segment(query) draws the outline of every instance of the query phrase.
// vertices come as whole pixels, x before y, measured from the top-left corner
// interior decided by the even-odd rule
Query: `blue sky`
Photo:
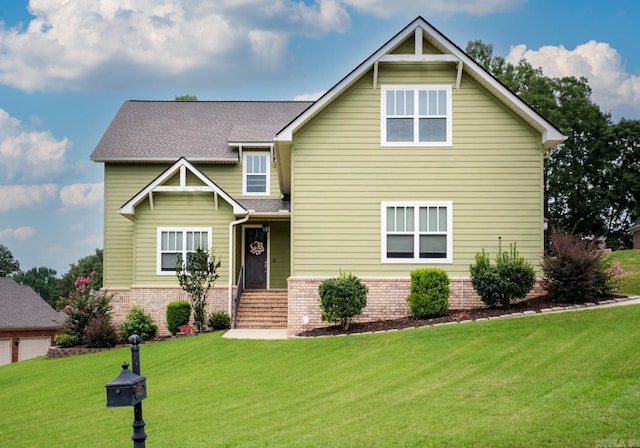
[[[593,91],[593,99],[617,121],[621,117],[640,120],[640,55],[638,51],[640,3],[635,0],[560,2],[556,0],[322,0],[103,0],[81,1],[53,0],[3,0],[0,4],[0,242],[9,248],[24,270],[40,266],[55,268],[60,276],[67,272],[70,264],[102,247],[102,166],[89,161],[90,154],[122,103],[129,99],[173,100],[176,95],[191,94],[202,100],[282,100],[315,98],[334,84],[419,14],[463,49],[469,40],[480,40],[494,45],[494,53],[516,63],[522,56],[551,76],[587,76]]]

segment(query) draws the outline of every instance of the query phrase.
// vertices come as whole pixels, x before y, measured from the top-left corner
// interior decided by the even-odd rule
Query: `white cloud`
[[[305,93],[297,95],[294,97],[294,101],[315,101],[320,98],[320,97],[326,93],[326,91],[319,91],[321,92],[309,93]]]
[[[605,112],[616,109],[633,109],[637,112],[640,108],[640,76],[634,75],[627,72],[621,57],[619,53],[607,43],[597,42],[593,40],[569,50],[562,46],[544,46],[537,50],[528,50],[525,45],[519,45],[512,47],[506,59],[508,62],[515,63],[524,58],[535,67],[541,67],[545,75],[552,77],[562,77],[567,76],[586,77],[592,90],[592,98]]]
[[[0,186],[0,211],[4,211],[21,208],[34,208],[50,200],[55,198],[58,190],[58,186],[54,184],[45,184],[41,185],[20,185]]]
[[[138,74],[141,83],[161,79],[169,75],[196,73],[208,73],[209,79],[220,67],[234,68],[240,73],[247,70],[247,65],[257,64],[268,69],[285,70],[281,63],[289,37],[293,35],[317,36],[336,31],[345,31],[351,24],[345,5],[339,0],[318,0],[312,4],[294,0],[225,0],[213,2],[209,0],[131,0],[91,1],[29,0],[29,10],[34,17],[25,30],[0,28],[0,82],[29,92],[61,88],[81,88],[93,85],[126,82],[130,85],[134,80],[132,74]]]
[[[69,141],[65,138],[58,140],[48,131],[38,131],[30,130],[17,119],[12,117],[5,111],[0,108],[0,182],[32,181],[44,179],[61,172],[65,169],[65,154],[70,145]]]
[[[81,207],[87,207],[100,202],[103,196],[103,183],[95,183],[91,184],[74,184],[63,187],[60,191],[60,199],[63,206],[76,208]]]
[[[398,15],[399,11],[403,14],[409,16],[439,14],[467,13],[472,15],[479,16],[512,9],[524,3],[527,0],[432,0],[428,1],[422,0],[397,0],[393,1],[385,0],[345,0],[345,3],[360,11],[377,15],[383,17],[389,17]]]
[[[9,228],[0,230],[0,239],[9,238],[20,240],[27,240],[31,238],[31,237],[35,235],[36,231],[33,227],[27,226],[22,226],[24,227],[19,227],[15,229]]]

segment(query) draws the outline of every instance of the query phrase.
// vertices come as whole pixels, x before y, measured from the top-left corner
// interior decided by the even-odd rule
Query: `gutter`
[[[232,295],[233,287],[233,255],[234,251],[233,242],[233,231],[235,226],[245,223],[249,220],[249,213],[244,217],[234,221],[229,224],[229,264],[228,287],[228,313],[230,317],[232,314],[232,309],[233,293]]]

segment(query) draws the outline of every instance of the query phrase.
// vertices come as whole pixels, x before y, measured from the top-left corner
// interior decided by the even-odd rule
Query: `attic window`
[[[268,195],[270,191],[269,173],[270,165],[270,153],[264,152],[244,152],[243,157],[243,195]]]
[[[431,86],[383,86],[381,90],[382,95],[381,126],[382,131],[381,142],[382,146],[451,146],[451,86],[444,85],[440,86],[433,85]]]

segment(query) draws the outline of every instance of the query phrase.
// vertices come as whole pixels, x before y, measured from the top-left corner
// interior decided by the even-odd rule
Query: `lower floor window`
[[[419,262],[452,263],[452,205],[451,201],[415,202],[382,202],[382,262]]]
[[[158,241],[157,268],[158,274],[174,274],[179,259],[186,260],[190,252],[194,251],[200,247],[210,249],[212,244],[211,231],[209,228],[158,228]]]

